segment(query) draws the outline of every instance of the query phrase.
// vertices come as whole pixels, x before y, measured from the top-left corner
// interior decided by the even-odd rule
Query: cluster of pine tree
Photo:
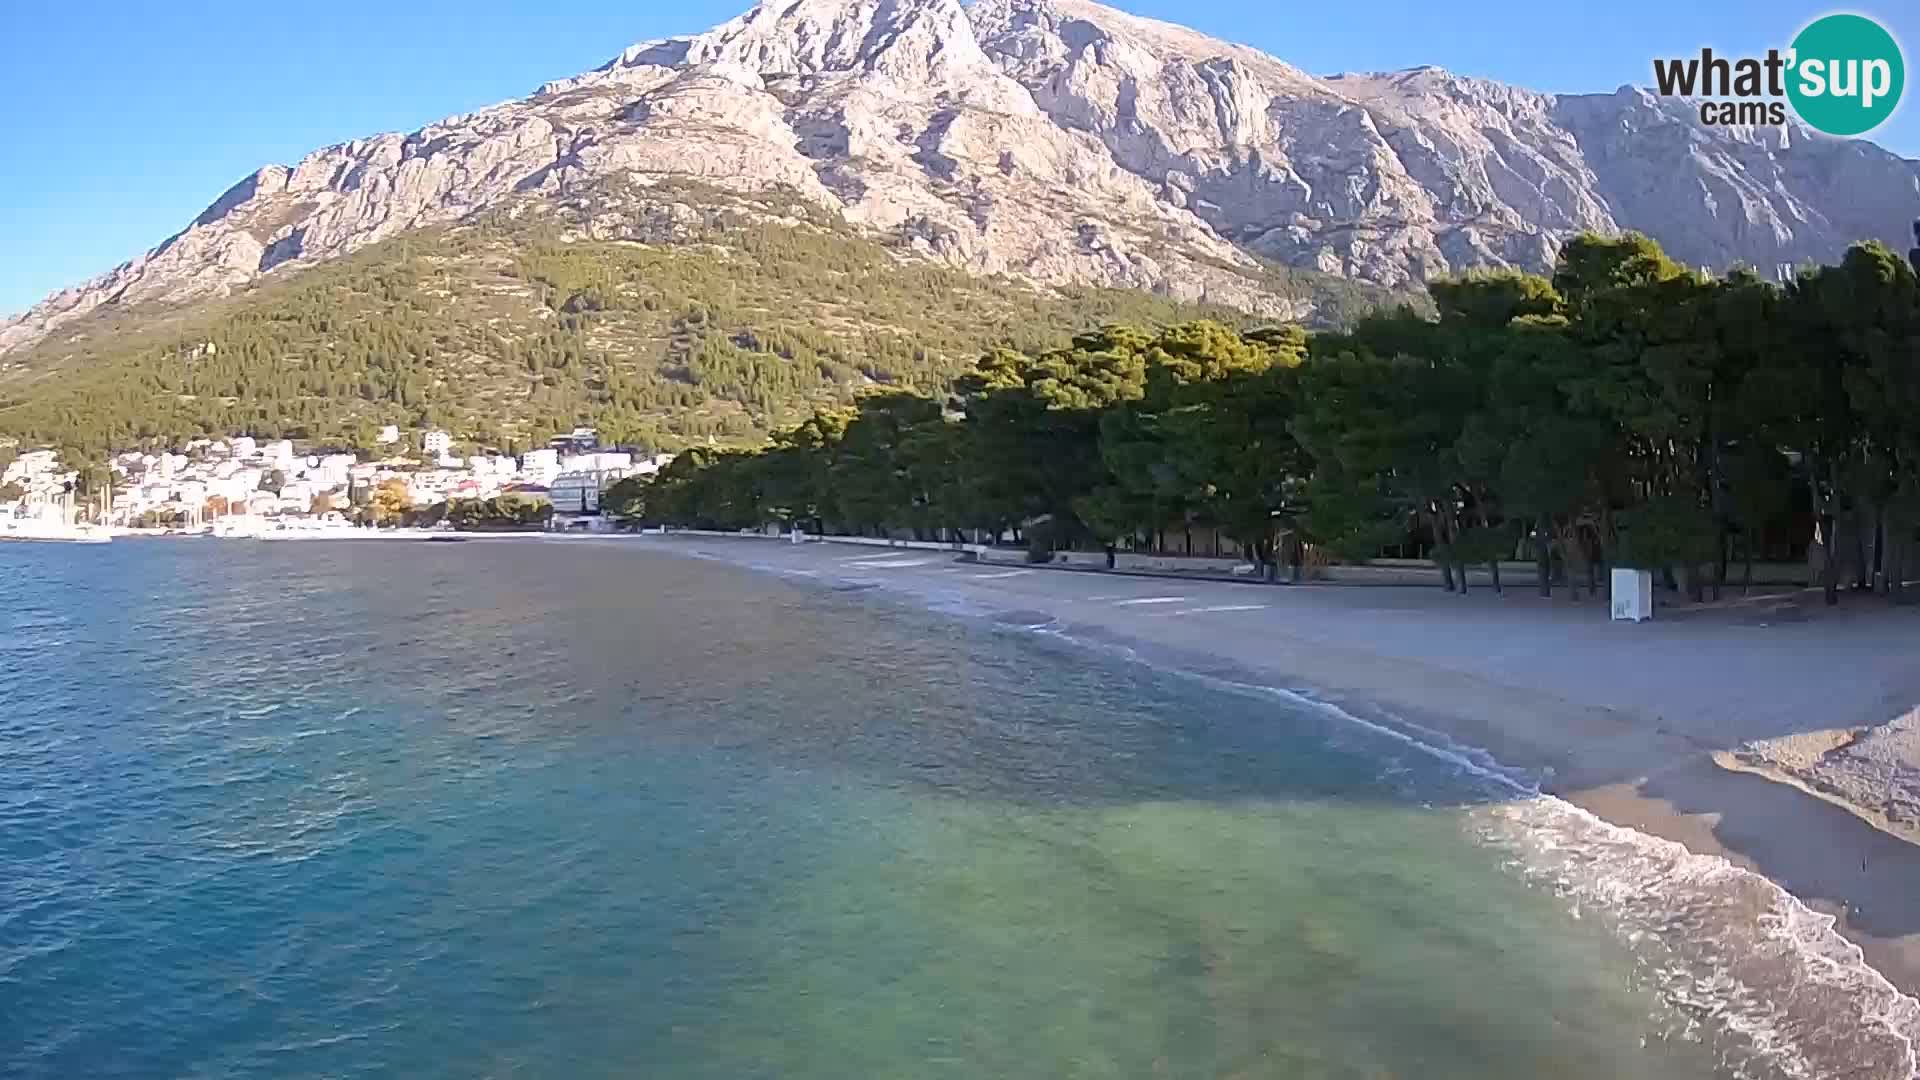
[[[1433,314],[1406,308],[1369,315],[1347,328],[1310,334],[1297,327],[1240,330],[1201,320],[1151,332],[1118,324],[1046,350],[993,349],[947,395],[878,390],[849,407],[823,408],[758,450],[684,453],[654,480],[622,482],[607,502],[633,521],[728,529],[777,522],[823,531],[943,535],[1021,530],[1039,547],[1091,544],[1150,547],[1159,532],[1203,523],[1271,562],[1286,539],[1359,558],[1411,543],[1438,561],[1446,586],[1465,589],[1466,566],[1531,555],[1577,591],[1596,588],[1608,564],[1663,570],[1698,597],[1727,583],[1730,562],[1821,545],[1830,600],[1844,580],[1897,593],[1920,569],[1920,285],[1910,264],[1874,243],[1779,287],[1744,271],[1716,279],[1679,267],[1643,236],[1570,240],[1551,278],[1511,273],[1482,274],[1432,285]]]

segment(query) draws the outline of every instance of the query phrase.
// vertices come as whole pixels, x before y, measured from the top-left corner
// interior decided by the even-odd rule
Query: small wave
[[[1521,854],[1517,867],[1524,876],[1613,924],[1618,934],[1639,947],[1644,968],[1665,999],[1696,1020],[1710,1021],[1745,1044],[1725,1050],[1726,1065],[1738,1076],[1766,1075],[1768,1070],[1813,1080],[1842,1075],[1872,1080],[1910,1080],[1920,1069],[1915,1043],[1920,1030],[1920,1002],[1898,991],[1836,928],[1836,918],[1812,910],[1771,880],[1717,856],[1696,854],[1683,845],[1616,825],[1555,797],[1543,796],[1492,807],[1480,818],[1484,837]]]
[[[1524,770],[1504,765],[1483,749],[1452,740],[1444,734],[1405,719],[1384,714],[1376,719],[1360,716],[1308,690],[1255,683],[1200,671],[1179,664],[1159,661],[1122,642],[1076,636],[1057,620],[1036,631],[1085,649],[1110,653],[1149,667],[1237,695],[1281,700],[1291,705],[1314,709],[1346,723],[1388,738],[1426,756],[1438,759],[1494,786],[1499,793],[1520,798],[1538,796],[1539,784]]]
[[[1055,623],[1035,631],[1085,648],[1112,653],[1227,692],[1268,697],[1315,709],[1469,773],[1509,798],[1478,814],[1498,824],[1482,828],[1482,838],[1520,852],[1519,872],[1577,905],[1604,915],[1623,942],[1662,955],[1643,962],[1662,999],[1686,1018],[1685,1038],[1706,1039],[1708,1025],[1733,1041],[1719,1048],[1723,1064],[1736,1078],[1783,1076],[1807,1080],[1844,1076],[1861,1080],[1914,1080],[1920,1076],[1920,1001],[1898,991],[1836,927],[1836,918],[1814,911],[1769,878],[1737,866],[1723,857],[1695,854],[1683,845],[1610,823],[1564,800],[1543,793],[1528,772],[1503,765],[1489,753],[1397,716],[1363,717],[1307,691],[1239,681],[1156,661],[1124,643],[1080,638]]]
[[[1312,708],[1459,769],[1484,782],[1504,801],[1477,813],[1482,839],[1517,852],[1516,871],[1573,902],[1576,917],[1587,907],[1608,920],[1621,940],[1638,952],[1663,1000],[1687,1020],[1682,1035],[1699,1040],[1718,1033],[1723,1064],[1737,1078],[1783,1076],[1813,1080],[1844,1076],[1857,1080],[1920,1080],[1920,1001],[1899,992],[1836,928],[1836,919],[1812,910],[1773,881],[1716,856],[1694,854],[1682,845],[1611,823],[1542,791],[1530,773],[1501,764],[1491,753],[1395,715],[1361,716],[1305,690],[1260,684],[1156,660],[1124,642],[1078,636],[1057,618],[1008,618],[1011,613],[948,594],[931,593],[902,578],[893,589],[940,613],[998,620],[1001,627],[1061,640],[1079,648],[1103,651],[1218,689]]]

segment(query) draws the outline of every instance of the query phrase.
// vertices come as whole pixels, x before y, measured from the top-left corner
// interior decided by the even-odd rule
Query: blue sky
[[[563,5],[497,0],[337,0],[322,7],[243,0],[107,0],[97,3],[0,3],[0,216],[0,313],[20,311],[46,294],[130,258],[177,231],[238,178],[269,162],[291,163],[318,146],[388,130],[408,130],[449,114],[524,95],[542,82],[595,67],[634,41],[701,30],[740,13],[751,0],[571,0]],[[1903,42],[1910,65],[1920,61],[1920,5],[1908,0],[1873,0],[1849,6],[1782,0],[1614,0],[1610,3],[1555,4],[1532,0],[1354,0],[1333,4],[1276,4],[1269,0],[1118,0],[1116,6],[1255,45],[1310,71],[1387,70],[1429,63],[1549,91],[1607,91],[1625,82],[1648,83],[1652,58],[1695,54],[1703,44],[1736,56],[1785,45],[1802,24],[1833,9],[1876,16]],[[1908,157],[1920,157],[1920,109],[1910,102],[1872,137]]]

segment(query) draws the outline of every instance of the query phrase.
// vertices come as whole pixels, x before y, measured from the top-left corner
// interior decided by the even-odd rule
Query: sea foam
[[[912,597],[936,612],[986,621],[1001,631],[1034,634],[1133,661],[1219,690],[1309,707],[1432,759],[1486,785],[1489,801],[1466,812],[1465,822],[1480,840],[1511,852],[1510,871],[1555,894],[1576,917],[1599,920],[1634,952],[1640,974],[1673,1015],[1656,1019],[1671,1037],[1710,1043],[1728,1075],[1753,1080],[1781,1077],[1797,1080],[1915,1080],[1920,1077],[1920,1000],[1900,992],[1838,931],[1836,918],[1813,910],[1770,879],[1717,856],[1694,853],[1681,844],[1611,823],[1565,800],[1543,793],[1536,777],[1498,761],[1492,754],[1397,716],[1370,710],[1365,717],[1304,689],[1267,685],[1170,663],[1105,634],[1082,634],[1058,618],[1029,617],[906,576],[862,583]],[[751,562],[748,567],[792,577],[791,567]]]
[[[1838,929],[1835,917],[1815,911],[1773,881],[1719,856],[1694,853],[1681,844],[1611,823],[1565,800],[1544,793],[1529,773],[1500,763],[1492,754],[1392,714],[1364,717],[1305,690],[1241,681],[1162,662],[1123,642],[1077,635],[1057,622],[1027,629],[1080,647],[1114,654],[1226,692],[1267,697],[1316,709],[1480,779],[1500,797],[1467,817],[1480,839],[1515,852],[1510,869],[1560,897],[1576,916],[1598,918],[1634,951],[1643,976],[1674,1011],[1673,1037],[1712,1042],[1728,1075],[1741,1078],[1912,1080],[1920,1076],[1920,1001],[1899,991]],[[1019,621],[997,620],[1001,628],[1019,628]]]

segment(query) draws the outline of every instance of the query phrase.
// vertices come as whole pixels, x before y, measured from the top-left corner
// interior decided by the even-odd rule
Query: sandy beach
[[[1719,855],[1766,875],[1809,905],[1830,914],[1876,966],[1907,993],[1920,993],[1920,847],[1909,810],[1920,785],[1911,743],[1920,699],[1920,613],[1854,600],[1834,612],[1812,604],[1694,610],[1640,625],[1610,623],[1599,601],[1544,600],[1527,591],[1456,596],[1439,589],[1269,585],[1173,580],[978,563],[949,552],[702,536],[647,536],[585,542],[633,544],[814,579],[837,588],[880,588],[1021,625],[1047,624],[1081,641],[1130,649],[1150,661],[1239,682],[1308,692],[1359,717],[1392,718],[1477,749],[1604,819]]]

